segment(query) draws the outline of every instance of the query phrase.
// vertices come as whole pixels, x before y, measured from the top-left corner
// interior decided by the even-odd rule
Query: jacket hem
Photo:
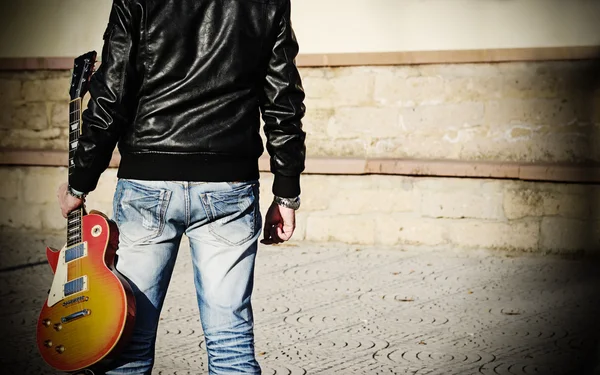
[[[229,182],[259,180],[258,158],[248,158],[244,159],[212,154],[177,154],[155,153],[142,153],[128,154],[121,154],[121,159],[117,176],[119,178],[147,180],[214,182]]]

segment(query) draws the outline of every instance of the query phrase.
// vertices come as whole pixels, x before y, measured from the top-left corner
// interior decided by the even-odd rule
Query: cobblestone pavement
[[[596,261],[516,253],[474,251],[460,252],[444,249],[394,249],[326,244],[301,243],[274,247],[261,247],[258,258],[254,299],[257,353],[264,374],[516,374],[593,374],[583,369],[595,366],[589,361],[597,350],[600,272]],[[0,348],[2,374],[54,374],[37,356],[34,339],[36,319],[51,281],[51,272],[43,257],[45,242],[61,247],[60,237],[45,238],[4,233],[2,240],[0,283],[0,312],[3,333]],[[195,299],[189,251],[181,251],[160,323],[155,374],[206,374],[206,355]]]

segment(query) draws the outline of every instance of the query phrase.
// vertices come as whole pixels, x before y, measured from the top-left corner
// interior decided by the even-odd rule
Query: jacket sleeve
[[[87,108],[82,115],[81,133],[78,140],[78,145],[73,158],[74,165],[69,176],[69,184],[73,189],[83,192],[89,192],[95,189],[101,174],[108,167],[115,147],[125,127],[129,125],[135,108],[134,101],[136,101],[134,51],[132,6],[130,0],[114,0],[107,28],[104,34],[104,42],[100,67],[92,77],[89,86],[90,100]]]
[[[305,107],[303,102],[305,97],[300,75],[294,61],[299,49],[290,19],[290,0],[282,0],[283,8],[277,31],[277,35],[271,51],[266,77],[264,83],[264,94],[261,106],[262,116],[265,124],[264,129],[267,140],[266,147],[270,157],[271,172],[274,174],[273,193],[277,196],[289,198],[298,196],[300,192],[300,175],[305,167],[305,133],[302,129],[302,119],[305,113]]]

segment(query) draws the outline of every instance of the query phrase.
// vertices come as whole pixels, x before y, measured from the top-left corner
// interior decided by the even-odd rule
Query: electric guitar
[[[135,301],[129,284],[115,269],[114,260],[118,242],[118,232],[116,224],[99,212],[92,211],[88,215],[83,206],[68,214],[67,225],[67,242],[61,251],[47,247],[46,254],[54,275],[48,298],[41,311],[37,324],[37,345],[43,359],[52,367],[60,371],[93,373],[94,369],[106,363],[118,353],[128,341],[135,318]],[[97,53],[93,51],[76,58],[70,90],[69,117],[69,175],[74,167],[73,159],[81,129],[82,100],[87,92]]]

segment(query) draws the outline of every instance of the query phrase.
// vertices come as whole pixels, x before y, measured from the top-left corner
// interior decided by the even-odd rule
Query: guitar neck
[[[81,98],[76,98],[69,103],[69,150],[68,173],[69,177],[72,173],[74,168],[74,155],[78,145],[78,141],[81,130]],[[83,207],[68,214],[67,223],[67,246],[72,246],[82,241],[82,225]]]
[[[78,145],[78,141],[80,133],[81,115],[81,98],[73,99],[69,104],[69,153],[68,172],[70,176],[73,172],[74,166],[74,155]]]
[[[67,247],[69,247],[82,242],[82,226],[83,208],[80,208],[73,211],[68,214],[67,223]]]

